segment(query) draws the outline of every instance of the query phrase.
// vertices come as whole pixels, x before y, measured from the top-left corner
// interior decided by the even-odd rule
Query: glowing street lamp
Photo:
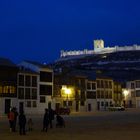
[[[129,95],[129,91],[126,89],[123,90],[124,100],[124,108],[126,105],[126,100],[127,100]]]
[[[129,91],[125,89],[123,92],[124,98],[126,99],[129,93]]]
[[[66,87],[67,86],[63,86],[62,89],[63,89],[66,96],[67,96],[67,101],[66,99],[67,108],[69,105],[68,104],[68,100],[69,96],[71,93],[71,89]]]

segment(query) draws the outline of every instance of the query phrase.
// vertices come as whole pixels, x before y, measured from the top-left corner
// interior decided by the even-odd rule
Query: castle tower
[[[104,49],[104,41],[100,39],[101,40],[95,40],[93,41],[94,49],[95,53],[97,51],[103,50],[101,49]]]

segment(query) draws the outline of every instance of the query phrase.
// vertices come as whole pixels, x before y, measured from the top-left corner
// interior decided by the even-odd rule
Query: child
[[[32,131],[33,129],[33,122],[31,118],[30,117],[27,123],[28,125],[28,131]]]

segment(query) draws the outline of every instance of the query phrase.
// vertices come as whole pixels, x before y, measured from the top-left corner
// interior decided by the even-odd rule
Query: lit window
[[[0,86],[0,93],[3,93],[2,88],[2,86]]]

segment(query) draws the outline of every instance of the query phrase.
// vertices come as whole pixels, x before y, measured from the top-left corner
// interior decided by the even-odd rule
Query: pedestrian
[[[8,117],[10,128],[10,132],[14,132],[14,121],[15,117],[14,114],[13,109],[10,109],[10,112],[8,113]]]
[[[49,108],[49,122],[50,128],[54,128],[53,127],[52,121],[54,120],[54,115],[55,113],[53,109]]]
[[[47,132],[49,123],[49,118],[48,109],[45,109],[45,112],[43,120],[43,131]]]
[[[26,116],[25,116],[23,111],[21,111],[19,115],[19,134],[22,135],[26,135],[25,129],[26,123]]]
[[[17,109],[16,107],[13,108],[14,116],[14,120],[13,127],[13,131],[16,132],[16,126],[18,114]]]
[[[27,123],[28,125],[28,131],[32,131],[33,129],[33,123],[32,118],[29,118]]]

